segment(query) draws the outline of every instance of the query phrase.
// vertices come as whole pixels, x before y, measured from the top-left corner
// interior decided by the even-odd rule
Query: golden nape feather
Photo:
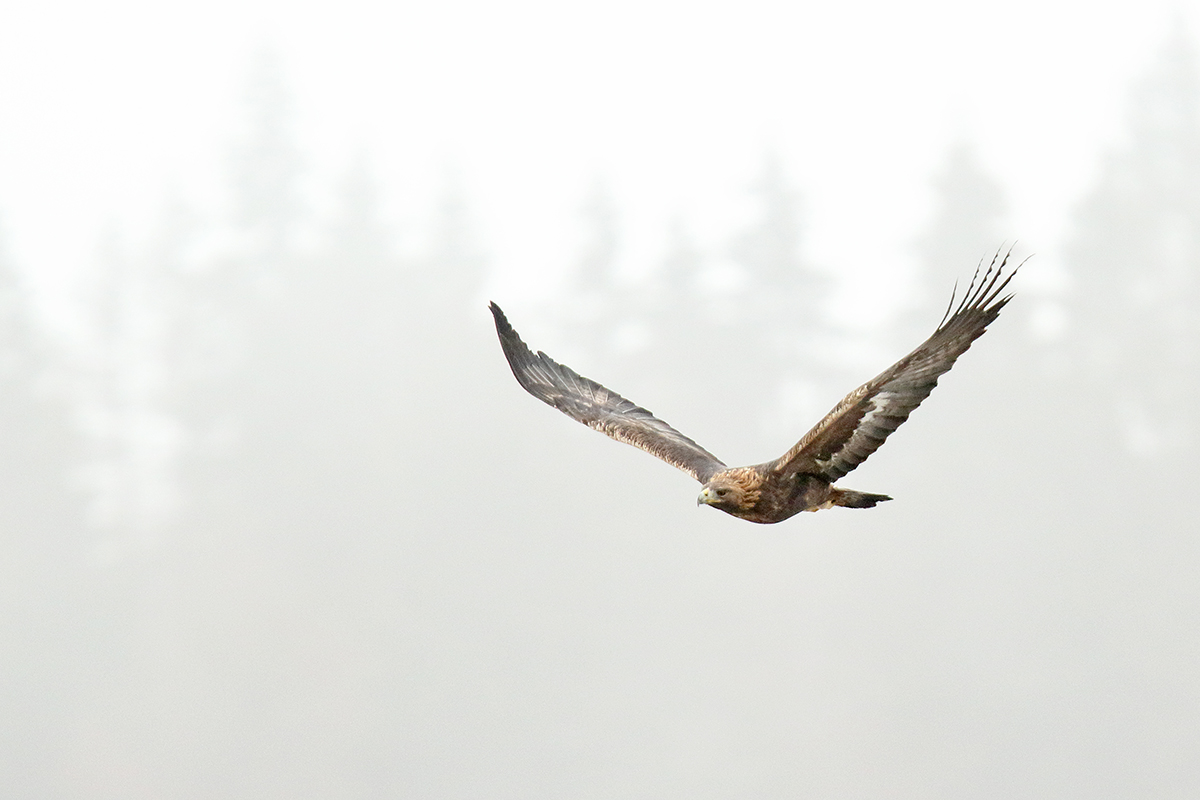
[[[1013,295],[1000,296],[1021,266],[1006,272],[1011,251],[996,255],[986,267],[981,263],[960,300],[955,290],[941,323],[924,343],[876,377],[851,392],[780,458],[757,465],[729,468],[707,450],[645,409],[541,353],[531,353],[495,302],[490,304],[501,346],[516,379],[527,392],[570,417],[614,439],[635,446],[680,469],[704,485],[697,501],[758,524],[779,522],[801,512],[836,507],[869,508],[891,497],[840,488],[832,484],[867,459],[931,392],[938,380],[993,322]]]

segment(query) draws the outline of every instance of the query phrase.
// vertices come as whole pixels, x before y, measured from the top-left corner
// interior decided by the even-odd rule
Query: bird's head
[[[724,510],[746,507],[748,498],[746,488],[737,482],[721,476],[716,476],[703,486],[697,500],[697,504],[709,505]]]

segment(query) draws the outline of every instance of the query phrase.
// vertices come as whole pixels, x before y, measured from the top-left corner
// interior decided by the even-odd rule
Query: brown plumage
[[[930,393],[939,379],[997,317],[1012,295],[999,297],[1019,267],[1004,275],[1009,256],[997,254],[985,270],[981,265],[956,308],[954,295],[938,328],[923,344],[878,376],[849,394],[790,450],[776,460],[752,466],[730,468],[706,450],[646,410],[540,352],[533,355],[495,303],[490,304],[503,351],[520,385],[534,396],[588,426],[659,457],[704,484],[698,501],[754,523],[777,523],[800,512],[834,507],[869,508],[891,497],[838,488],[832,484],[868,458]]]

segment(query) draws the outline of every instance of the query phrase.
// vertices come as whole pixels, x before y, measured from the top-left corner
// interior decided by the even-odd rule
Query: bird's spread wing
[[[938,329],[922,345],[881,374],[848,395],[786,454],[771,464],[773,469],[783,472],[799,472],[819,474],[832,481],[838,480],[869,457],[931,392],[938,380],[986,329],[1010,299],[1011,295],[997,299],[1017,270],[1004,276],[1009,254],[997,254],[986,269],[980,265],[958,307],[954,308],[954,295]]]
[[[709,452],[649,412],[601,385],[556,362],[543,352],[532,353],[509,323],[502,311],[494,302],[490,306],[504,353],[518,382],[532,395],[576,420],[617,440],[637,447],[671,464],[703,483],[726,465]]]

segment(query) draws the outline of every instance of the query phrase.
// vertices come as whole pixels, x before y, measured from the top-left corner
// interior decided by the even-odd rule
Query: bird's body
[[[868,508],[892,498],[885,495],[871,494],[835,487],[828,480],[817,474],[780,470],[774,461],[763,464],[725,469],[713,475],[701,492],[698,503],[710,505],[734,516],[754,522],[766,524],[779,522],[804,511],[816,511],[838,506],[857,508]]]
[[[646,410],[541,353],[534,355],[515,332],[498,306],[491,304],[502,348],[518,382],[534,396],[588,426],[648,452],[686,472],[704,485],[697,501],[755,523],[777,523],[803,511],[815,511],[832,507],[869,508],[891,497],[840,488],[832,485],[873,453],[930,393],[938,380],[996,317],[1012,296],[998,297],[1015,272],[1003,275],[1008,258],[997,256],[981,275],[978,270],[957,309],[953,299],[938,329],[918,348],[872,380],[852,392],[782,457],[762,464],[730,468],[706,450]]]

